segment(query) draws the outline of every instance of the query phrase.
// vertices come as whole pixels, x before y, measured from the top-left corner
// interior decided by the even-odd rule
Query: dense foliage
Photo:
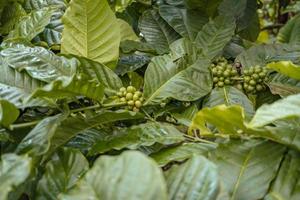
[[[300,199],[300,1],[279,0],[108,0],[0,0],[0,193],[0,200],[32,199],[47,200],[126,200],[148,199],[153,200],[257,200]]]

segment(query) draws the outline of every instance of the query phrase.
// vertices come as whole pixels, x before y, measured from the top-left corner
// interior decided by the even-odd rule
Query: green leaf
[[[143,115],[138,113],[126,111],[103,111],[86,118],[80,117],[79,116],[71,117],[66,118],[64,115],[58,115],[44,119],[26,136],[18,146],[17,152],[29,152],[31,155],[36,156],[42,155],[48,153],[54,152],[56,148],[57,148],[64,144],[72,138],[81,133],[85,132],[85,131],[99,126],[103,124],[113,123],[114,122],[128,120],[134,120],[143,118]]]
[[[0,99],[0,125],[7,127],[11,124],[15,122],[19,116],[19,111],[15,106],[15,105],[6,100]]]
[[[82,57],[76,57],[76,58],[79,62],[78,68],[79,72],[80,72],[86,76],[91,80],[95,80],[99,82],[101,84],[105,86],[105,91],[109,93],[114,93],[120,89],[123,85],[121,80],[111,69],[104,65],[98,62]]]
[[[202,155],[207,157],[210,151],[211,152],[212,151],[217,147],[214,145],[202,143],[186,143],[179,146],[166,148],[161,150],[158,152],[149,155],[159,164],[157,165],[164,166],[168,164],[168,163],[176,161],[177,162],[181,162],[192,157],[194,155]]]
[[[38,97],[44,97],[57,99],[61,99],[69,97],[74,97],[82,95],[100,102],[102,102],[102,101],[104,97],[104,86],[100,84],[95,81],[86,79],[85,78],[81,78],[80,75],[75,75],[71,77],[67,77],[63,76],[58,78],[42,88],[37,89],[32,95],[31,98]]]
[[[241,53],[241,54],[237,56],[236,61],[241,63],[243,67],[247,68],[253,66],[257,65],[264,66],[268,63],[272,61],[276,61],[289,60],[294,61],[298,60],[298,59],[300,55],[300,46],[296,45],[278,44],[269,44],[265,45],[260,44],[262,45],[255,45]]]
[[[284,99],[276,101],[275,103],[268,105],[264,105],[259,108],[252,119],[249,123],[248,126],[252,128],[257,128],[262,127],[271,123],[277,120],[295,117],[300,117],[300,108],[299,110],[300,104],[300,94],[296,94],[298,95],[291,95]]]
[[[204,0],[206,1],[200,0],[183,0],[185,6],[189,9],[194,10],[198,10],[198,12],[204,13],[208,16],[215,16],[217,11],[217,9],[219,5],[222,1],[223,0]],[[170,0],[168,1],[173,1],[177,3],[177,2],[181,2],[178,0]]]
[[[110,8],[106,0],[96,0],[92,1],[88,0],[72,0],[63,18],[64,29],[62,36],[62,53],[68,54],[72,54],[89,58],[90,59],[105,64],[113,69],[118,59],[120,39],[120,28],[117,22],[117,20],[114,14]]]
[[[208,17],[205,15],[194,10],[181,9],[174,6],[164,5],[163,5],[159,7],[159,12],[162,18],[177,32],[182,36],[191,40],[192,41],[195,39],[198,33],[202,28],[204,24],[208,21]]]
[[[226,106],[233,105],[239,105],[243,107],[245,111],[247,116],[250,117],[254,115],[254,107],[252,103],[244,93],[237,89],[233,87],[224,87],[222,88],[217,88],[213,89],[209,96],[205,98],[203,103],[203,107],[212,107],[223,104],[228,105]]]
[[[270,183],[276,175],[276,174],[281,162],[285,148],[278,144],[266,141],[256,140],[243,141],[233,140],[226,144],[222,144],[217,148],[215,152],[211,157],[212,161],[216,164],[219,170],[219,174],[224,184],[225,188],[229,193],[231,200],[237,200],[241,199],[245,200],[262,199],[268,191]]]
[[[290,78],[282,74],[276,74],[268,84],[269,87],[272,93],[273,94],[277,94],[281,96],[281,97],[285,97],[291,95],[300,93],[300,81]]]
[[[1,156],[0,169],[0,199],[3,200],[7,200],[8,198],[8,194],[14,190],[23,183],[24,183],[27,178],[29,177],[32,165],[31,157],[30,159],[27,155],[19,156],[15,154],[4,154]]]
[[[145,39],[149,44],[154,46],[160,54],[167,53],[169,52],[169,45],[173,42],[179,38],[179,36],[177,32],[173,30],[173,28],[168,25],[160,16],[157,10],[148,10],[146,11],[145,11],[140,19],[139,24],[139,28]]]
[[[290,77],[294,79],[300,80],[300,66],[294,64],[293,62],[289,61],[280,61],[278,62],[273,62],[268,64],[267,67],[275,70],[280,73]]]
[[[204,157],[199,155],[197,156],[193,156],[192,158],[182,165],[173,167],[167,174],[166,178],[168,187],[169,195],[169,199],[184,200],[213,200],[217,198],[219,191],[220,185],[217,168],[215,165]]]
[[[231,39],[234,34],[235,28],[235,23],[233,19],[222,16],[217,16],[214,20],[210,20],[206,25],[204,25],[202,29],[198,34],[195,40],[195,43],[200,50],[203,57],[208,59],[212,59],[217,56],[221,54],[223,50],[226,45]]]
[[[67,4],[66,2],[70,0],[65,1],[67,0],[25,0],[24,4],[24,8],[29,11],[42,9],[46,7],[53,6],[55,6],[59,8],[63,8],[67,6]]]
[[[163,56],[158,56],[153,58],[147,69],[145,73],[144,96],[146,99],[145,104],[157,104],[164,100],[168,98],[173,98],[182,101],[193,101],[198,99],[204,96],[209,93],[212,87],[212,82],[209,67],[209,61],[205,59],[201,60],[201,59],[192,64],[189,63],[190,60],[193,60],[192,56],[184,56],[174,61],[171,55],[165,55]],[[185,40],[180,40],[180,42],[176,42],[177,46],[185,45]],[[179,52],[172,52],[172,54],[178,57]]]
[[[12,103],[19,108],[23,108],[35,106],[53,106],[50,102],[43,99],[36,98],[26,102],[24,101],[29,98],[29,97],[34,90],[44,85],[44,83],[35,79],[34,79],[25,72],[19,72],[15,70],[4,64],[2,56],[0,56],[0,98],[4,99]]]
[[[124,128],[119,130],[115,130],[113,134],[100,140],[95,143],[89,153],[91,155],[100,154],[114,149],[116,150],[120,150],[125,148],[130,149],[137,149],[141,146],[150,146],[156,143],[168,145],[181,142],[184,140],[183,133],[179,132],[176,128],[172,126],[167,124],[151,122],[152,123],[147,123],[134,126],[128,128]]]
[[[66,192],[73,187],[84,173],[89,169],[89,165],[87,159],[77,150],[64,148],[59,150],[52,156],[51,160],[47,163],[45,168],[45,172],[42,177],[39,181],[37,187],[37,195],[36,200],[57,200],[58,195]]]
[[[53,81],[62,76],[72,76],[76,71],[76,63],[74,59],[69,60],[63,57],[60,57],[42,47],[20,47],[18,48],[9,48],[5,49],[0,52],[1,59],[3,59],[3,63],[21,72],[21,71],[25,70],[29,75],[35,79],[40,80],[45,82],[49,82]]]
[[[1,15],[1,11],[0,14],[1,17],[0,22],[1,26],[0,28],[0,32],[2,35],[6,35],[9,34],[10,31],[14,29],[15,26],[22,17],[26,15],[26,13],[22,6],[18,3],[10,3],[4,7],[4,11]]]
[[[288,21],[279,31],[277,36],[277,40],[280,42],[285,43],[296,44],[300,44],[300,28],[299,30],[300,22],[300,15],[298,14]]]
[[[21,21],[17,24],[13,31],[10,32],[6,39],[7,40],[18,38],[22,38],[27,40],[30,41],[37,35],[43,31],[44,29],[49,23],[55,9],[51,8],[44,8],[44,9],[33,11],[25,17],[23,17]]]
[[[165,200],[167,199],[167,191],[162,172],[155,162],[141,153],[132,151],[128,151],[118,156],[101,156],[94,164],[91,170],[87,172],[83,180],[79,182],[76,187],[68,192],[67,194],[60,196],[59,200],[85,200],[91,198],[95,200],[105,199],[116,200],[130,199],[135,200],[141,199],[148,200],[156,199]]]
[[[233,17],[236,19],[237,25],[237,30],[244,38],[252,41],[256,41],[257,35],[258,37],[260,31],[258,15],[257,14],[257,2],[252,0],[242,0],[238,1],[232,0],[225,0],[220,4],[219,8],[219,12],[221,15]]]
[[[137,35],[135,33],[131,26],[125,21],[121,19],[118,19],[118,23],[120,27],[121,39],[121,41],[131,40],[135,41],[139,41],[139,39]]]
[[[300,161],[299,153],[294,151],[290,150],[285,157],[283,161],[279,170],[279,172],[275,180],[272,185],[270,190],[264,199],[267,200],[274,200],[283,199],[296,200],[300,198],[300,191],[299,187],[300,181],[299,177],[300,175],[299,173]]]

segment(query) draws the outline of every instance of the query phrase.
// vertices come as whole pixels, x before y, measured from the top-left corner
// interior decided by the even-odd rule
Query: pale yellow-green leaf
[[[295,65],[293,62],[289,61],[281,61],[277,62],[273,62],[268,64],[267,67],[275,70],[280,73],[288,76],[295,79],[300,80],[300,67],[299,65]]]
[[[120,28],[116,16],[110,8],[106,0],[71,0],[68,8],[63,18],[64,29],[62,35],[62,53],[69,54],[73,54],[91,59],[107,65],[111,68],[113,68],[118,60],[120,40]]]
[[[137,35],[135,33],[130,25],[125,21],[121,19],[119,19],[117,20],[120,27],[121,39],[121,41],[130,40],[139,41],[139,39]]]

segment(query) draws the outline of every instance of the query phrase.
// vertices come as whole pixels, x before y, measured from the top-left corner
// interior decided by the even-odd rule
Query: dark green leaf
[[[101,140],[96,142],[93,146],[89,153],[91,155],[103,153],[114,149],[119,150],[126,148],[129,149],[137,149],[141,146],[150,146],[156,143],[165,144],[163,145],[168,145],[181,142],[184,140],[183,134],[174,127],[170,125],[161,123],[145,123],[147,124],[142,124],[128,128],[124,129],[117,130],[111,135],[106,137]]]
[[[59,194],[66,192],[74,186],[81,177],[89,168],[88,162],[84,156],[77,150],[65,148],[59,150],[52,156],[51,160],[47,163],[45,168],[45,172],[42,177],[39,181],[37,187],[37,195],[36,200],[57,200]]]
[[[132,151],[128,151],[118,156],[101,156],[94,164],[91,170],[87,172],[83,180],[79,182],[76,187],[64,195],[60,196],[59,200],[85,200],[91,198],[95,200],[105,199],[114,200],[122,200],[126,199],[139,200],[137,199],[150,200],[156,199],[163,200],[167,200],[167,190],[162,172],[152,159],[151,160],[141,153]]]

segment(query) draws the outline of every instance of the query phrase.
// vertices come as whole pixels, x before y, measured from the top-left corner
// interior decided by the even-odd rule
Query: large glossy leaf
[[[3,35],[7,35],[10,31],[14,29],[15,26],[22,17],[26,15],[26,13],[21,4],[14,2],[16,3],[11,2],[13,3],[9,3],[3,8],[4,12],[3,11],[2,15],[0,10],[0,17],[1,15],[0,22],[1,26],[0,29],[0,33]],[[1,8],[1,4],[0,6]]]
[[[239,105],[243,107],[248,117],[253,116],[254,112],[254,108],[252,103],[244,93],[237,89],[233,87],[225,87],[221,88],[217,88],[213,89],[209,96],[205,98],[203,103],[203,107],[212,107],[223,104],[228,105],[226,106],[233,105]]]
[[[240,62],[245,68],[257,65],[259,65],[263,66],[272,61],[277,61],[286,60],[297,61],[300,55],[300,46],[295,45],[279,44],[270,44],[266,45],[260,44],[262,45],[255,45],[241,53],[236,59],[236,61]]]
[[[179,146],[171,147],[163,149],[158,152],[149,155],[161,166],[162,166],[166,165],[171,162],[180,162],[190,158],[194,155],[202,155],[206,157],[208,156],[209,152],[213,151],[216,147],[215,145],[202,143],[186,143]]]
[[[266,141],[255,140],[245,141],[239,141],[235,140],[225,144],[221,144],[214,153],[211,158],[217,166],[219,170],[219,173],[226,189],[229,193],[231,200],[241,200],[239,199],[248,200],[259,199],[263,198],[268,191],[270,183],[276,175],[282,159],[285,149],[284,147],[278,144]]]
[[[51,8],[44,8],[44,9],[33,11],[27,16],[22,18],[22,19],[14,29],[15,30],[11,31],[7,37],[7,39],[11,39],[20,38],[30,41],[37,35],[43,31],[45,27],[49,24],[51,17],[55,9]]]
[[[167,174],[166,178],[168,187],[169,194],[169,198],[173,200],[216,200],[219,192],[220,185],[217,167],[211,162],[204,157],[199,155],[197,156],[193,156],[192,158],[182,165],[173,167]]]
[[[282,74],[276,74],[268,84],[269,87],[272,93],[273,94],[277,94],[281,96],[281,97],[285,97],[289,95],[300,93],[300,81],[290,78]]]
[[[42,9],[43,8],[51,6],[55,6],[61,8],[62,8],[66,7],[67,3],[66,2],[68,1],[64,0],[24,0],[24,5],[25,9],[29,11]]]
[[[273,62],[268,64],[267,67],[275,70],[280,73],[285,75],[294,79],[300,80],[300,66],[298,65],[296,65],[290,61],[280,61],[278,62]]]
[[[85,172],[89,169],[89,165],[87,159],[77,150],[64,148],[57,151],[52,157],[50,161],[46,164],[45,171],[42,177],[39,181],[37,187],[37,195],[36,200],[57,200],[59,194],[66,192],[73,187]]]
[[[198,111],[198,108],[196,104],[192,104],[192,105],[182,111],[182,110],[175,112],[171,112],[172,116],[177,120],[177,122],[188,127],[190,126],[194,116],[195,116]]]
[[[279,31],[278,35],[277,36],[277,40],[280,42],[294,44],[300,44],[300,27],[299,29],[300,23],[300,15],[298,14],[287,22]]]
[[[298,95],[293,95],[289,96],[286,98],[275,102],[275,103],[268,105],[264,105],[259,108],[252,119],[249,124],[249,127],[255,128],[262,127],[275,121],[281,119],[283,119],[295,117],[300,117],[300,94],[296,94]]]
[[[195,39],[198,33],[202,28],[204,24],[208,21],[208,17],[205,15],[194,10],[190,10],[178,8],[174,6],[173,6],[164,5],[159,7],[159,12],[165,21],[166,20],[171,27],[182,36],[188,38],[192,41]]]
[[[64,144],[72,138],[81,133],[85,131],[104,124],[111,123],[118,121],[139,119],[143,117],[142,114],[126,111],[103,111],[99,113],[94,115],[87,118],[79,117],[80,116],[70,117],[67,118],[63,115],[59,115],[47,118],[41,121],[22,141],[18,146],[17,151],[20,152],[28,152],[32,155],[36,156],[45,154],[48,152],[53,152],[57,148]]]
[[[221,54],[223,50],[226,45],[231,39],[234,34],[235,28],[235,23],[233,18],[228,18],[223,16],[219,16],[214,19],[215,20],[210,20],[207,24],[203,26],[202,30],[198,33],[196,39],[195,38],[195,43],[200,50],[203,57],[209,59],[211,59]]]
[[[299,170],[300,164],[300,160],[299,153],[294,151],[289,151],[285,157],[282,163],[278,174],[275,180],[272,185],[270,190],[264,199],[267,200],[274,200],[283,199],[296,200],[300,198],[300,174]]]
[[[119,200],[127,199],[136,200],[142,199],[147,200],[158,199],[163,200],[167,200],[167,191],[162,172],[152,159],[151,160],[141,153],[129,151],[117,156],[101,156],[94,164],[91,170],[87,172],[83,180],[73,189],[64,195],[60,196],[59,200],[82,200],[91,199],[98,200],[102,199]]]
[[[120,150],[125,148],[130,149],[137,149],[141,146],[150,146],[156,143],[168,145],[181,142],[184,140],[183,133],[179,132],[176,128],[170,125],[161,123],[154,123],[150,122],[152,123],[148,123],[137,125],[138,126],[133,126],[129,128],[117,130],[111,135],[100,140],[96,142],[88,154],[92,154],[90,155],[102,153],[115,149],[116,150]]]
[[[26,70],[29,75],[35,79],[40,80],[46,82],[50,82],[62,76],[72,76],[76,71],[76,63],[74,59],[69,60],[63,57],[60,57],[42,47],[26,47],[20,48],[9,48],[5,49],[0,52],[1,59],[3,59],[3,63],[21,72],[21,71]]]
[[[104,97],[104,85],[100,84],[93,80],[91,80],[84,78],[79,77],[76,75],[71,76],[73,77],[67,77],[63,76],[58,78],[50,83],[46,85],[42,88],[37,89],[31,96],[32,97],[41,97],[59,99],[70,97],[70,98],[83,95],[84,96],[93,99],[97,101],[102,102],[102,101]]]
[[[193,55],[187,56],[179,55],[185,53],[183,52],[189,53],[190,48],[186,49],[186,44],[184,38],[175,43],[177,47],[172,46],[173,51],[171,55],[158,56],[153,58],[147,69],[145,74],[144,95],[146,99],[145,104],[155,104],[159,103],[163,100],[169,98],[174,98],[183,101],[193,101],[198,99],[204,96],[211,90],[212,86],[212,82],[210,73],[209,68],[209,60],[203,59],[198,60],[193,64]],[[183,51],[179,51],[180,49],[184,49]],[[174,62],[174,56],[176,60]]]
[[[217,9],[219,5],[222,1],[223,0],[204,0],[206,1],[200,0],[182,0],[184,5],[189,9],[198,10],[198,12],[200,12],[204,13],[208,16],[215,16],[217,11]],[[168,2],[174,2],[175,4],[175,5],[182,1],[179,0],[168,0]]]
[[[120,28],[117,22],[117,20],[114,14],[110,8],[106,0],[96,0],[92,1],[88,0],[72,0],[63,18],[64,29],[62,36],[62,53],[71,54],[86,57],[104,64],[106,64],[110,67],[114,67],[117,60],[118,60],[120,39]]]
[[[259,26],[259,21],[257,13],[257,2],[252,0],[241,0],[237,1],[233,0],[225,0],[220,4],[219,8],[219,12],[221,15],[234,17],[236,19],[237,27],[237,31],[242,34],[240,35],[245,38],[252,41],[256,41],[256,39],[260,31]]]
[[[30,174],[32,166],[31,160],[32,159],[27,156],[19,156],[15,154],[4,154],[1,156],[0,167],[0,199],[3,200],[7,200],[8,198],[8,194],[12,191],[14,190],[23,183],[24,183]]]
[[[101,84],[105,86],[105,91],[110,92],[115,92],[119,90],[123,85],[121,80],[111,69],[104,65],[98,62],[82,57],[76,57],[76,58],[79,62],[78,70],[81,72],[91,80],[94,79],[98,81]]]
[[[159,14],[158,11],[154,10],[148,10],[143,13],[143,15],[139,22],[139,28],[145,39],[148,43],[152,45],[157,49],[159,53],[165,53],[169,52],[169,45],[173,42],[179,38],[179,34],[162,19]]]
[[[6,127],[7,127],[15,121],[19,116],[19,111],[15,106],[15,105],[6,100],[2,99],[0,99],[0,125]]]
[[[48,101],[41,99],[33,99],[29,101],[25,102],[33,91],[38,88],[43,86],[44,84],[42,82],[32,78],[25,72],[19,72],[13,69],[6,65],[4,65],[2,57],[0,57],[0,97],[9,101],[18,107],[21,108],[29,107],[34,106],[48,106],[50,105]]]

